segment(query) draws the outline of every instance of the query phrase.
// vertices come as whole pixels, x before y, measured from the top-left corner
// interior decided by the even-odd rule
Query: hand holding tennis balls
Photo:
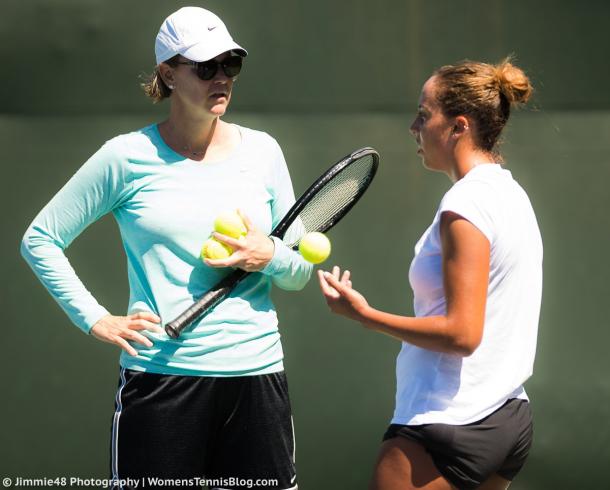
[[[223,259],[227,258],[232,255],[233,251],[229,246],[219,241],[214,238],[209,238],[203,245],[201,252],[201,256],[202,260],[207,259]]]
[[[214,221],[214,231],[223,235],[236,239],[243,239],[247,233],[247,227],[239,214],[235,211],[221,212]],[[232,255],[234,251],[232,247],[211,236],[203,245],[201,252],[201,256],[202,260],[207,259],[215,260],[228,258]]]
[[[258,271],[264,268],[273,257],[275,246],[271,238],[256,228],[247,216],[241,211],[235,212],[222,212],[216,219],[214,225],[214,232],[210,239],[225,246],[228,250],[228,256],[226,251],[221,250],[213,243],[207,247],[206,252],[201,254],[205,264],[211,267],[229,267],[238,268],[249,272]],[[218,252],[215,256],[205,254]]]
[[[313,264],[318,264],[324,262],[329,256],[331,252],[331,244],[327,237],[323,234],[318,232],[310,232],[303,236],[299,244],[299,250],[304,259]]]

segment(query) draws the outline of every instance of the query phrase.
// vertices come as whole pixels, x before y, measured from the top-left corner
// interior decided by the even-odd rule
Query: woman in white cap
[[[251,481],[261,480],[259,488],[296,489],[293,428],[276,313],[269,295],[272,283],[289,290],[302,288],[310,277],[311,267],[296,253],[268,235],[295,200],[281,148],[270,135],[221,121],[230,101],[233,87],[247,52],[233,40],[223,22],[210,11],[188,6],[170,15],[161,26],[155,45],[157,68],[144,90],[156,101],[169,98],[169,116],[165,121],[114,138],[104,144],[77,172],[37,216],[24,235],[21,254],[73,322],[84,332],[122,348],[120,378],[112,429],[112,476],[115,481],[148,477],[214,479],[213,488],[251,488]],[[130,298],[127,316],[111,315],[84,286],[64,255],[64,249],[89,225],[110,211],[118,222],[127,258]],[[178,315],[229,271],[228,266],[255,272],[228,298],[176,340],[167,337],[160,325]],[[201,261],[200,251],[219,213],[240,208],[248,230],[244,240],[234,240],[221,236],[235,251],[228,259]]]

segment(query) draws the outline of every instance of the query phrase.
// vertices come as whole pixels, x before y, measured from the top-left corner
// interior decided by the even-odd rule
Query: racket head
[[[324,233],[337,224],[351,209],[359,200],[369,187],[377,172],[379,161],[379,153],[371,147],[365,147],[351,153],[332,166],[309,187],[292,207],[284,218],[276,227],[271,234],[280,238],[291,248],[296,248],[302,237],[307,233],[315,231]]]

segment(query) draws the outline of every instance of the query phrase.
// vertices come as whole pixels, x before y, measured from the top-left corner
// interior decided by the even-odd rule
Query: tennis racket
[[[270,235],[281,239],[288,247],[296,249],[302,237],[307,233],[316,231],[324,233],[337,224],[357,202],[368,188],[376,173],[379,161],[379,155],[374,149],[367,147],[351,153],[330,168],[312,184],[296,202],[274,229]],[[175,319],[165,325],[165,331],[171,338],[177,338],[186,327],[206,314],[233,291],[238,284],[251,273],[237,269],[219,282],[195,303]]]

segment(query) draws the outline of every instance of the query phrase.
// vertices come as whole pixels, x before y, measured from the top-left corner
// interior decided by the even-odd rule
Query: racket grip
[[[165,325],[165,331],[170,337],[175,339],[179,337],[182,331],[199,318],[207,313],[217,304],[230,294],[233,289],[250,273],[241,269],[237,269],[217,284],[215,288],[209,291],[195,303],[176,318]]]

